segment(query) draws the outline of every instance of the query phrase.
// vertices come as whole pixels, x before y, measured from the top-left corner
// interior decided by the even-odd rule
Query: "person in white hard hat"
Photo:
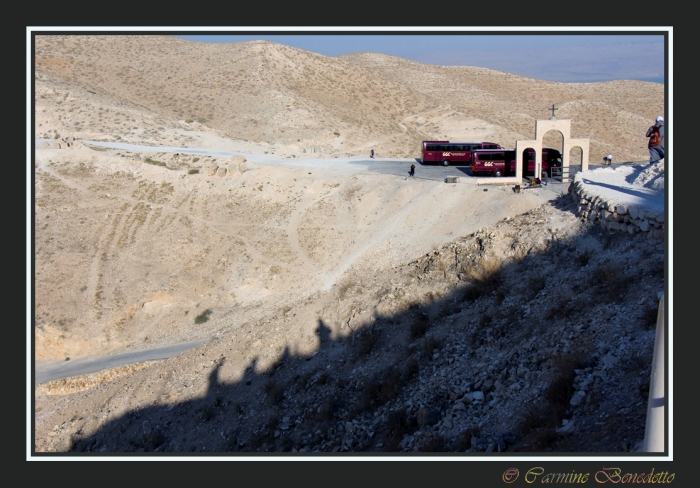
[[[664,143],[664,120],[663,116],[658,116],[655,124],[648,129],[646,136],[649,140],[648,147],[650,155],[650,163],[655,163],[664,158],[665,154]]]

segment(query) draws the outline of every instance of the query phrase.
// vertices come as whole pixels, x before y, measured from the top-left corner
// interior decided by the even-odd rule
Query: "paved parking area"
[[[393,174],[399,176],[408,176],[411,164],[415,164],[415,178],[442,181],[448,176],[457,176],[461,179],[467,178],[472,179],[471,172],[469,166],[459,166],[453,165],[446,167],[439,165],[424,165],[419,160],[403,158],[404,159],[380,159],[354,160],[349,162],[350,165],[360,164],[367,167],[369,171],[376,172],[382,174]]]
[[[460,182],[476,184],[476,178],[472,176],[470,166],[463,166],[451,165],[447,167],[441,165],[437,165],[422,164],[419,159],[405,159],[373,159],[353,160],[347,163],[351,165],[359,165],[366,166],[367,170],[383,174],[391,174],[399,176],[408,176],[411,164],[415,164],[415,178],[420,179],[425,179],[437,181],[444,181],[447,176],[456,176],[460,177]],[[568,189],[568,183],[564,184],[558,181],[549,180],[554,184],[565,185]],[[494,177],[494,184],[498,184],[498,179]],[[589,169],[593,169],[596,165],[589,165]],[[487,177],[480,176],[482,179]]]

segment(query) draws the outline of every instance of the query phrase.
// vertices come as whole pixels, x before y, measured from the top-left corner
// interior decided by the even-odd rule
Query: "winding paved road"
[[[34,370],[34,385],[69,377],[89,374],[124,365],[147,361],[166,359],[205,343],[211,339],[204,339],[144,350],[123,353],[110,356],[91,359],[87,358],[67,361],[50,361],[36,362]]]

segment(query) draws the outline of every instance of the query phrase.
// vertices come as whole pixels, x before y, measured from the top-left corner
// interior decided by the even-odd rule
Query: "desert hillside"
[[[164,36],[36,36],[35,69],[35,137],[34,168],[35,362],[50,365],[201,339],[209,343],[167,360],[123,366],[98,374],[39,385],[35,390],[36,451],[322,451],[531,450],[629,451],[641,440],[658,290],[663,290],[664,244],[624,235],[613,238],[577,218],[564,183],[517,194],[507,187],[444,183],[418,164],[416,179],[404,177],[423,139],[491,140],[507,146],[534,135],[535,119],[549,118],[548,106],[558,106],[557,118],[572,118],[572,137],[590,137],[592,161],[612,152],[617,161],[647,159],[645,129],[663,109],[663,86],[629,81],[588,84],[552,83],[479,68],[429,66],[371,52],[332,58],[264,41],[219,45],[190,42]],[[233,151],[242,155],[224,156],[98,147],[88,140]],[[376,161],[365,161],[371,147],[399,168],[393,173],[376,171]],[[563,421],[574,420],[583,435],[573,438],[553,434]],[[575,386],[591,393],[578,409],[566,406]],[[632,385],[629,391],[615,392],[619,380]],[[599,436],[601,421],[615,435]]]
[[[271,153],[290,157],[366,155],[372,145],[381,157],[418,157],[421,139],[490,140],[511,148],[517,140],[534,138],[535,120],[552,116],[548,108],[555,104],[557,118],[572,120],[572,137],[590,138],[591,161],[598,161],[611,152],[619,162],[647,159],[645,131],[656,116],[663,113],[663,85],[629,80],[600,83],[558,83],[526,78],[507,73],[475,67],[445,67],[422,64],[376,53],[329,57],[265,41],[225,44],[198,43],[165,36],[36,36],[36,133],[38,137],[71,136],[79,138],[192,146],[198,142],[192,131],[205,130],[232,139],[258,143]],[[550,133],[546,142],[559,148],[560,134]]]

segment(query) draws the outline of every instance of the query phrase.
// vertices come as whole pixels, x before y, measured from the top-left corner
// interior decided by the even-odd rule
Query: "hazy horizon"
[[[226,43],[265,40],[294,47],[330,57],[362,52],[375,52],[395,56],[425,64],[449,66],[473,66],[507,72],[531,78],[568,83],[587,83],[620,80],[634,80],[665,84],[664,61],[664,32],[642,35],[624,35],[602,34],[576,35],[559,34],[553,35],[522,34],[454,34],[428,35],[306,34],[268,35],[264,33],[235,35],[191,34],[175,36],[182,39],[200,42]]]

